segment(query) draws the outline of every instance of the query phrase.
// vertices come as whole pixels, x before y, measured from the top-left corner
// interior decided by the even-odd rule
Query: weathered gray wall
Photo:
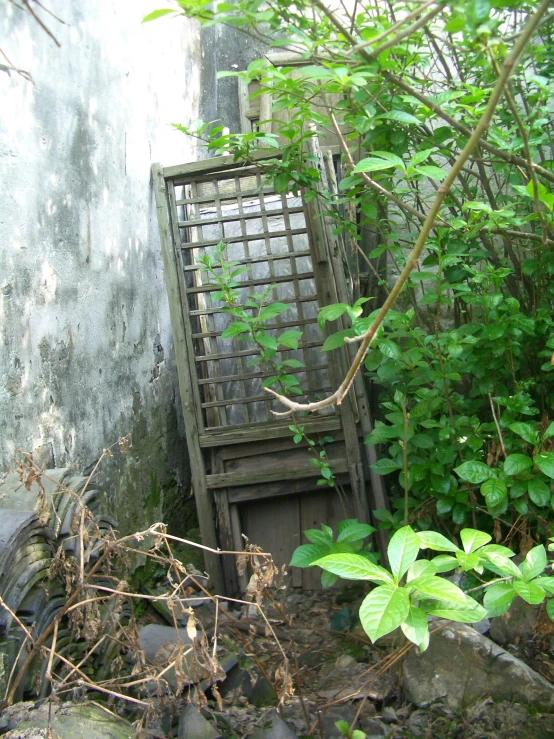
[[[152,161],[173,164],[195,158],[191,140],[170,128],[170,122],[187,122],[198,116],[200,53],[199,31],[193,22],[165,19],[141,25],[142,17],[160,4],[149,0],[49,0],[47,6],[68,24],[63,26],[42,11],[41,15],[62,44],[59,49],[28,14],[5,2],[0,3],[1,47],[14,65],[31,72],[35,85],[12,73],[0,72],[0,421],[0,470],[13,470],[17,462],[17,449],[32,450],[45,466],[89,467],[108,445],[130,432],[134,445],[122,458],[117,455],[102,467],[101,480],[125,532],[160,518],[164,495],[177,491],[181,496],[188,484],[188,463],[178,402],[171,333],[150,172]]]

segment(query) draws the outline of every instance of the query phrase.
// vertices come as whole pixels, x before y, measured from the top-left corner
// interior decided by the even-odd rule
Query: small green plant
[[[379,556],[370,550],[369,545],[364,544],[364,540],[377,530],[368,524],[361,523],[356,519],[345,519],[338,524],[336,541],[334,540],[332,528],[322,523],[320,529],[312,529],[304,531],[304,536],[312,543],[302,545],[295,550],[290,565],[302,568],[312,566],[322,558],[332,554],[343,553],[355,554],[375,564]],[[339,575],[325,569],[321,577],[322,587],[331,587],[338,579]]]
[[[366,735],[363,731],[355,729],[356,730],[351,730],[349,724],[343,720],[338,721],[334,724],[339,730],[342,736],[346,739],[366,739]]]
[[[543,574],[550,568],[544,546],[540,545],[530,550],[522,563],[518,566],[511,560],[515,553],[506,547],[489,543],[492,537],[487,533],[473,529],[463,529],[460,533],[462,549],[440,533],[432,531],[415,532],[410,526],[404,526],[391,537],[387,552],[391,570],[377,564],[360,552],[340,551],[341,542],[301,546],[295,552],[291,563],[303,566],[319,566],[328,574],[346,579],[365,580],[377,585],[362,602],[359,613],[361,624],[372,642],[400,627],[406,637],[424,651],[429,643],[429,616],[465,623],[475,623],[487,616],[497,616],[507,611],[516,595],[531,604],[538,604],[554,593],[554,577]],[[490,573],[496,577],[472,590],[485,591],[482,604],[449,580],[439,575],[453,570],[476,573],[482,577]],[[418,558],[422,550],[442,552],[431,559]],[[318,547],[335,549],[319,558],[312,558]],[[549,600],[546,605],[547,614],[554,620],[554,600]],[[554,538],[550,538],[549,550],[554,548]],[[324,539],[317,530],[318,538]]]

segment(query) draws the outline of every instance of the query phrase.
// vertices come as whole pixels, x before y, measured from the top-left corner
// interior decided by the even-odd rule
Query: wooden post
[[[197,385],[190,373],[183,310],[187,304],[182,299],[182,291],[181,282],[183,278],[180,261],[174,247],[167,195],[167,190],[162,168],[160,164],[153,164],[152,170],[166,285],[169,303],[179,381],[182,409],[186,429],[187,443],[191,466],[192,481],[199,521],[202,543],[206,546],[217,549],[217,542],[211,497],[207,488],[203,456],[199,441],[193,387]],[[212,589],[219,594],[225,594],[220,555],[204,551],[204,561]]]

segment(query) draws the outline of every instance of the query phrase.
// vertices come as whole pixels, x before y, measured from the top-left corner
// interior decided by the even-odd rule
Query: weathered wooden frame
[[[220,545],[227,550],[241,550],[242,542],[237,505],[243,501],[271,498],[314,489],[318,470],[306,460],[294,464],[245,472],[225,472],[225,462],[241,454],[239,445],[249,445],[248,454],[256,454],[255,442],[263,438],[259,454],[292,455],[288,419],[276,419],[262,424],[206,428],[202,420],[202,409],[222,405],[222,401],[202,402],[201,382],[214,382],[197,376],[194,339],[213,340],[216,331],[193,332],[189,299],[191,293],[200,292],[201,288],[187,288],[181,253],[192,245],[182,243],[176,207],[175,185],[193,182],[198,178],[225,173],[228,178],[239,166],[225,156],[169,168],[152,165],[165,275],[174,339],[183,412],[202,542],[214,550]],[[366,459],[360,450],[359,438],[361,433],[359,411],[367,412],[367,402],[362,385],[357,386],[355,394],[347,398],[334,414],[301,420],[308,434],[339,433],[341,439],[335,448],[343,450],[342,457],[332,460],[335,473],[351,487],[355,513],[360,520],[369,521],[369,506],[365,480],[370,477]],[[344,280],[319,205],[317,199],[303,208],[319,307],[336,302],[345,294],[346,285],[337,287],[337,278]],[[235,591],[242,587],[233,562],[222,560],[217,554],[205,551],[205,564],[216,592]],[[348,361],[347,351],[336,350],[329,365],[332,383],[336,384],[344,374]],[[260,155],[260,159],[276,156],[275,151]],[[243,228],[238,241],[249,241]],[[216,532],[215,519],[219,524],[219,541]],[[184,222],[185,227],[196,222],[190,219]],[[343,326],[330,326],[331,332]],[[212,244],[204,239],[200,244]],[[296,318],[294,325],[303,322]],[[212,469],[207,473],[208,462]]]

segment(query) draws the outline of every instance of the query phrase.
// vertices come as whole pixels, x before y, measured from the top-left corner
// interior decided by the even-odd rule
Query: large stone
[[[182,712],[180,716],[179,724],[178,739],[218,739],[221,735],[210,722],[206,720],[196,706],[188,704]]]
[[[135,735],[135,730],[130,724],[98,706],[86,703],[82,704],[71,704],[52,704],[51,709],[51,724],[53,736],[63,739],[133,739]],[[5,739],[19,739],[25,737],[46,737],[49,724],[49,703],[45,702],[37,709],[31,708],[29,704],[15,705],[6,710],[7,718],[18,722],[16,727],[4,735]]]
[[[256,730],[255,731],[251,739],[297,739],[296,735],[291,731],[285,722],[281,720],[277,713],[273,713],[265,717],[264,725]]]
[[[259,708],[274,706],[278,704],[278,697],[272,684],[259,672],[258,668],[254,668],[250,671],[243,669],[238,665],[230,671],[227,679],[223,684],[220,690],[222,696],[226,697],[231,694],[240,689],[240,693],[247,698],[249,703]]]
[[[500,616],[494,617],[491,621],[491,626],[489,634],[492,639],[503,647],[509,644],[518,644],[530,641],[533,637],[540,609],[540,605],[531,605],[527,603],[520,597],[516,597],[513,602],[508,612]]]
[[[442,699],[453,709],[463,709],[489,696],[496,702],[505,701],[530,705],[541,711],[554,712],[554,687],[540,675],[496,644],[470,627],[462,624],[446,624],[432,634],[429,648],[422,654],[412,650],[404,661],[402,671],[407,698],[417,706],[425,706]]]

